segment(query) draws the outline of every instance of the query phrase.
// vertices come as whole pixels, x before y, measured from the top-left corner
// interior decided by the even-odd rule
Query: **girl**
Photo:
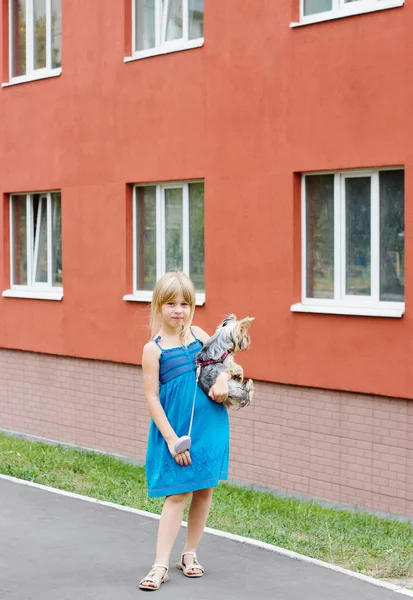
[[[151,325],[152,335],[158,334],[144,346],[142,364],[146,400],[152,418],[150,427],[146,463],[146,472],[149,497],[166,497],[159,525],[155,563],[147,576],[140,581],[139,588],[146,590],[157,590],[163,582],[168,581],[169,557],[181,525],[184,510],[192,492],[192,497],[189,510],[186,541],[178,567],[186,577],[201,577],[204,573],[203,567],[198,563],[196,553],[210,509],[213,488],[217,486],[219,479],[228,479],[229,423],[227,411],[222,405],[228,394],[228,373],[221,373],[211,390],[208,398],[196,384],[195,359],[203,344],[209,337],[200,327],[191,327],[195,306],[195,290],[192,282],[183,272],[170,272],[160,279],[154,289],[151,310]],[[191,438],[192,442],[191,450],[175,454],[174,446],[179,437],[188,434],[193,401],[196,392],[195,409]]]

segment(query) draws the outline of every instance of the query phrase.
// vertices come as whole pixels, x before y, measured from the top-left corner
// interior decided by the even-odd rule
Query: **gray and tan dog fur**
[[[243,407],[249,404],[253,397],[254,391],[254,385],[251,379],[245,381],[242,367],[235,362],[235,353],[249,348],[251,342],[248,333],[249,327],[254,318],[249,316],[238,321],[235,315],[231,314],[217,327],[216,331],[206,343],[197,356],[197,361],[204,362],[211,360],[219,360],[227,352],[229,353],[224,361],[202,366],[198,382],[202,390],[208,395],[210,388],[215,382],[218,375],[223,371],[228,372],[231,376],[228,382],[228,399],[223,403],[227,408],[233,405]]]

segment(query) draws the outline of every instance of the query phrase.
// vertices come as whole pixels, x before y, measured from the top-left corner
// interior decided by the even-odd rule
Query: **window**
[[[203,44],[204,30],[204,0],[133,0],[133,51],[134,57],[141,57],[199,46]]]
[[[62,265],[61,218],[61,192],[48,192],[50,193],[16,194],[11,196],[10,203],[11,292],[17,292],[3,295],[19,295],[19,292],[30,292],[40,292],[52,292],[61,297],[63,292]]]
[[[403,169],[383,169],[383,170],[313,174],[304,175],[302,182],[303,204],[303,304],[310,306],[339,306],[357,309],[368,307],[380,310],[393,309],[404,310],[404,173]]]
[[[309,23],[334,18],[342,17],[362,13],[401,6],[404,4],[404,0],[300,0],[300,19],[302,23]]]
[[[199,181],[184,183],[172,183],[157,185],[139,185],[134,188],[134,293],[145,299],[149,298],[157,280],[166,272],[172,270],[182,270],[188,274],[195,284],[196,292],[202,296],[204,292],[204,183]]]
[[[10,46],[9,54],[10,60],[10,80],[16,82],[45,77],[61,73],[61,0],[9,0]]]

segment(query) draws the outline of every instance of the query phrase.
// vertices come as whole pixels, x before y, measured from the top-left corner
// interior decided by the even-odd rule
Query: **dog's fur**
[[[234,362],[236,352],[248,349],[250,345],[250,339],[248,333],[248,329],[254,317],[247,317],[238,321],[235,315],[231,314],[218,326],[216,331],[206,343],[197,356],[197,361],[204,362],[210,360],[219,360],[225,352],[229,352],[228,356],[223,361],[201,367],[198,383],[207,396],[211,387],[215,382],[218,375],[224,371],[228,372],[231,376],[228,382],[228,399],[224,402],[224,406],[229,407],[233,405],[243,407],[249,404],[254,394],[253,380],[244,381],[242,367]]]

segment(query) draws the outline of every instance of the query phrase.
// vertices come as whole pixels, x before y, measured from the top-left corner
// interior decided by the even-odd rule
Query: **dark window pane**
[[[137,274],[136,281],[138,290],[152,290],[156,283],[156,186],[148,186],[136,188],[136,261]]]
[[[404,301],[404,171],[399,169],[394,171],[383,171],[379,173],[380,189],[380,300],[389,301]]]
[[[57,68],[61,67],[62,63],[62,31],[61,8],[61,0],[52,0],[51,9],[51,14],[52,46],[51,53],[52,51],[52,68]]]
[[[63,285],[62,268],[62,244],[61,221],[61,196],[60,192],[51,193],[52,211],[52,285],[60,287]]]
[[[16,77],[21,76],[26,74],[26,17],[25,0],[12,0],[11,5],[11,72],[11,76]]]
[[[367,296],[371,295],[371,177],[355,177],[345,179],[345,208],[346,230],[346,294]]]
[[[34,0],[33,5],[33,46],[34,70],[47,68],[46,67],[46,0]]]
[[[179,270],[183,269],[183,188],[174,188],[172,189],[165,189],[165,257],[166,271]]]
[[[13,267],[12,284],[17,285],[28,285],[27,274],[27,224],[26,199],[25,195],[12,196],[11,204],[12,218],[12,261]]]
[[[189,261],[190,259],[190,276],[194,283],[196,291],[204,291],[205,286],[204,283],[204,183],[191,183],[189,186],[189,226],[190,252]]]
[[[306,176],[305,180],[306,202],[306,230],[307,246],[306,250],[307,266],[307,298],[334,298],[334,174],[327,175],[318,175]]]

